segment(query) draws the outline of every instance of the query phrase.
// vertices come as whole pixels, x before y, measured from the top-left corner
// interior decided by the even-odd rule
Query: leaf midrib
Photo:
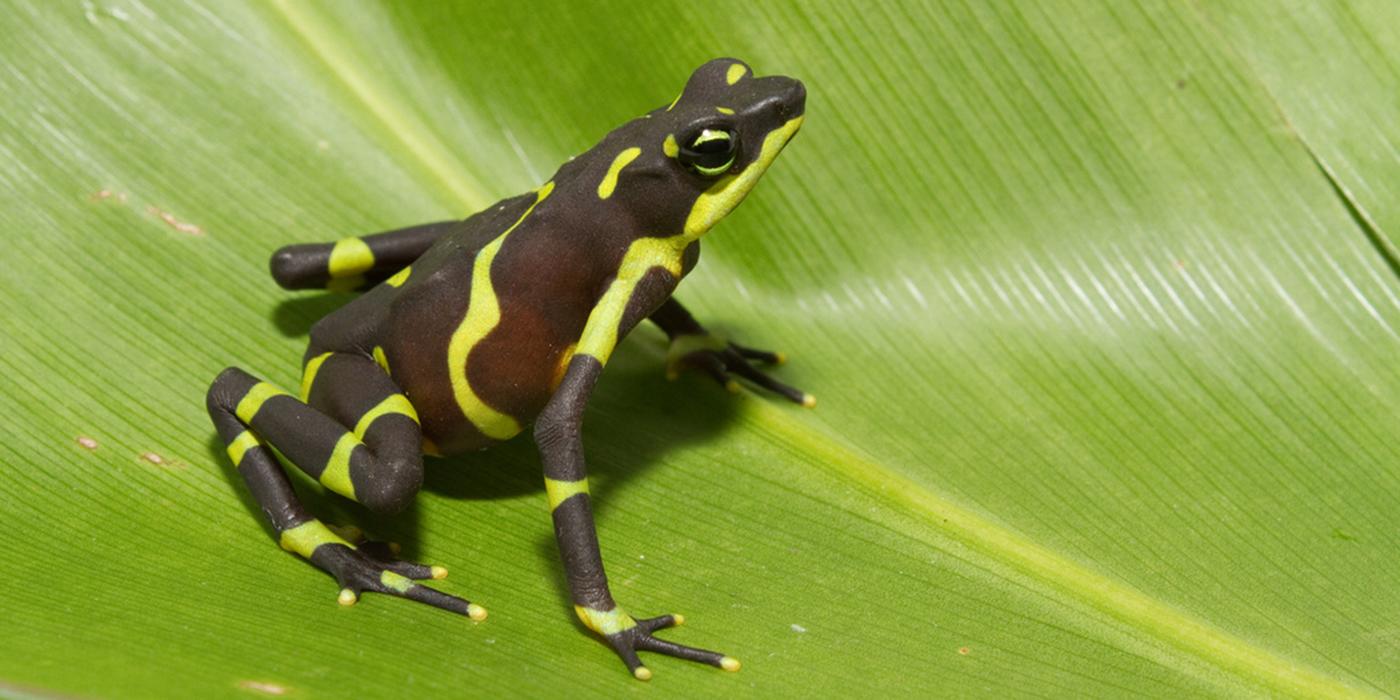
[[[983,556],[1009,566],[1050,587],[1079,600],[1110,617],[1229,672],[1289,694],[1338,697],[1377,697],[1372,693],[1298,663],[1223,630],[1127,584],[1091,570],[1069,558],[975,512],[951,498],[914,481],[843,440],[817,430],[785,410],[763,400],[745,401],[750,417],[815,466],[862,487],[975,549]],[[402,154],[427,171],[443,191],[474,211],[491,203],[486,189],[421,120],[402,108],[386,88],[372,81],[316,12],[305,5],[278,0],[272,3],[285,23],[402,148]]]

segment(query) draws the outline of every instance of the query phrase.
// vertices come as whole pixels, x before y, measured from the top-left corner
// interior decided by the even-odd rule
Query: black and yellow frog
[[[592,149],[568,161],[542,186],[458,221],[435,223],[324,244],[292,245],[274,253],[271,273],[282,287],[362,290],[366,293],[319,321],[311,330],[299,397],[233,367],[219,374],[207,393],[207,407],[233,463],[277,532],[280,544],[337,577],[343,604],[353,604],[364,590],[394,594],[482,620],[484,608],[416,582],[446,576],[445,569],[400,561],[388,547],[334,531],[303,510],[276,453],[330,489],[376,511],[395,512],[408,505],[423,484],[423,455],[453,455],[509,439],[531,423],[542,456],[547,496],[575,608],[584,623],[607,640],[638,679],[651,677],[636,652],[648,650],[737,671],[733,657],[659,640],[652,633],[683,621],[679,615],[634,619],[613,601],[606,579],[591,510],[580,433],[584,405],[617,343],[644,318],[654,321],[672,340],[667,370],[694,366],[733,390],[736,376],[808,407],[813,398],[762,373],[752,363],[781,364],[783,356],[730,343],[709,333],[670,295],[699,259],[699,239],[744,199],[804,121],[805,89],[800,81],[780,76],[755,77],[744,62],[718,58],[696,69],[677,99],[612,131]]]

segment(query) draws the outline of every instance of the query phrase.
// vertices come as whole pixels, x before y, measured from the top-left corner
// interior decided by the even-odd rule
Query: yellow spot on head
[[[638,157],[641,153],[641,149],[637,147],[632,147],[624,150],[617,155],[597,188],[597,192],[600,199],[608,199],[615,190],[621,170]]]
[[[352,237],[338,240],[331,252],[328,264],[328,272],[332,278],[342,278],[360,274],[372,268],[375,262],[375,257],[366,242],[359,238]]]
[[[473,620],[479,622],[487,618],[488,614],[485,608],[473,603],[468,603],[468,616]]]
[[[739,81],[747,73],[747,69],[743,64],[735,63],[729,66],[726,75],[726,80],[727,84],[732,85]]]
[[[732,115],[736,113],[733,109],[725,107],[717,106],[716,108],[717,112],[727,115]]]
[[[345,588],[340,591],[338,598],[338,603],[343,606],[347,606],[354,605],[358,599],[357,594],[351,589]]]
[[[725,656],[720,659],[720,667],[724,670],[730,672],[736,672],[741,669],[741,664],[736,658]]]
[[[650,680],[652,677],[652,673],[646,666],[640,666],[633,670],[634,677],[639,680],[646,681]]]
[[[677,157],[679,151],[677,143],[673,134],[668,134],[663,143],[663,152],[667,157],[672,158]]]

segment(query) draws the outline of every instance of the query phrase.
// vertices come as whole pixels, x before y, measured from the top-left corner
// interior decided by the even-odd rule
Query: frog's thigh
[[[335,452],[326,469],[318,478],[331,487],[374,509],[394,511],[406,506],[422,486],[422,435],[415,409],[389,375],[371,358],[351,353],[325,353],[308,359],[303,382],[303,401],[351,431],[338,437]],[[362,443],[363,449],[353,448],[355,442]]]
[[[218,377],[209,392],[209,410],[234,455],[236,445],[246,446],[236,452],[235,463],[263,458],[262,451],[251,448],[265,444],[277,450],[290,462],[332,490],[379,511],[395,512],[408,504],[421,486],[422,476],[419,429],[411,406],[380,368],[368,358],[327,354],[311,358],[307,366],[308,387],[315,390],[317,405],[313,406],[274,386],[233,367]],[[320,375],[319,368],[328,366],[328,372]]]

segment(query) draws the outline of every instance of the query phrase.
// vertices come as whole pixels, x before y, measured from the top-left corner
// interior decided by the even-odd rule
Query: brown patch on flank
[[[179,232],[191,235],[200,236],[204,235],[203,229],[193,224],[179,221],[174,215],[152,205],[147,207],[147,211],[157,216],[167,224]]]
[[[250,680],[244,680],[237,684],[239,688],[269,695],[279,696],[284,695],[289,691],[289,688],[276,684]]]
[[[96,440],[87,436],[78,436],[76,439],[77,444],[86,449],[90,450],[94,450],[99,446]]]

